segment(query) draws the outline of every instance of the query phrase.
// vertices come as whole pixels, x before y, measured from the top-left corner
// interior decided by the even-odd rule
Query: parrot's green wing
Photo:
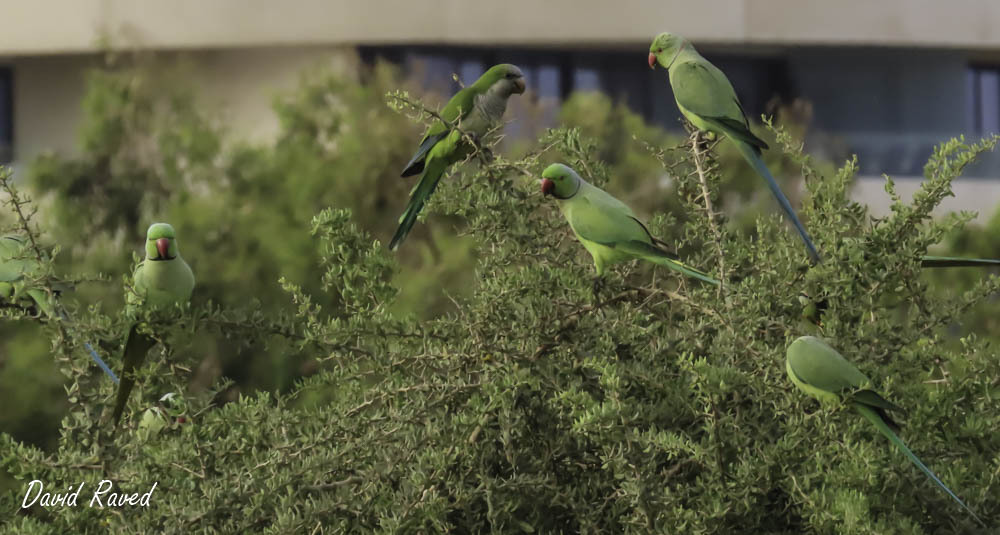
[[[135,370],[140,367],[147,353],[156,343],[155,339],[139,331],[139,325],[137,324],[131,327],[127,337],[123,354],[123,363],[121,380],[116,397],[113,420],[117,426],[135,382]]]
[[[880,409],[901,412],[906,412],[902,408],[890,402],[873,390],[865,389],[854,392],[850,396],[850,400],[854,402],[863,404],[872,407]]]
[[[933,256],[923,256],[921,260],[921,267],[929,268],[944,267],[1000,267],[1000,260],[995,259],[968,258]]]
[[[867,377],[826,343],[816,337],[801,337],[790,345],[787,352],[787,367],[789,374],[802,383],[827,394],[841,395],[860,388],[870,382]],[[815,395],[814,391],[809,393]]]
[[[670,68],[670,81],[679,108],[696,127],[720,132],[731,138],[743,156],[759,175],[764,178],[776,199],[799,233],[813,261],[818,263],[821,259],[819,253],[791,204],[772,175],[761,157],[761,151],[768,148],[767,144],[750,130],[748,121],[732,86],[724,73],[703,58],[679,63]]]
[[[672,258],[670,254],[653,245],[653,238],[646,228],[625,204],[598,188],[589,187],[565,202],[571,206],[566,212],[567,219],[571,227],[581,239],[593,242],[657,264],[712,284],[720,284],[717,280],[702,272]]]
[[[767,144],[751,132],[744,112],[728,79],[718,68],[706,61],[692,61],[678,64],[671,69],[670,76],[671,85],[677,102],[683,109],[698,116],[733,138],[745,142],[759,150],[768,148]]]
[[[566,211],[567,220],[571,227],[581,238],[608,246],[625,241],[642,241],[649,238],[649,234],[645,227],[634,217],[630,209],[622,203],[599,189],[592,188],[566,201],[570,209]]]
[[[436,144],[447,136],[450,130],[448,126],[442,121],[435,121],[430,127],[421,142],[417,150],[405,167],[401,174],[403,178],[423,172],[427,155]],[[466,118],[474,106],[475,98],[478,93],[473,87],[467,87],[457,92],[447,103],[440,113],[441,117],[450,124],[460,123],[461,119]]]

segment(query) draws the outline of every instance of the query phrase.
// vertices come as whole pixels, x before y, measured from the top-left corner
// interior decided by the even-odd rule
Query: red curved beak
[[[648,57],[648,61],[649,67],[654,70],[657,62],[657,59],[656,55],[651,52]]]
[[[544,177],[541,182],[541,187],[543,195],[550,195],[553,193],[555,185],[553,181]]]
[[[161,259],[169,259],[169,240],[166,238],[161,238],[156,240],[156,246],[158,254]]]

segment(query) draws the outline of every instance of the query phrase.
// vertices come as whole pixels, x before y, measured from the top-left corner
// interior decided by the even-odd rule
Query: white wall
[[[221,120],[241,140],[259,141],[268,139],[275,134],[278,124],[271,107],[275,96],[297,86],[301,72],[308,67],[324,65],[343,70],[352,64],[353,54],[340,47],[322,46],[318,47],[282,47],[192,51],[161,54],[156,61],[181,64],[191,79],[186,80],[196,91],[200,102]],[[71,154],[77,151],[85,73],[88,68],[99,64],[101,56],[89,54],[24,57],[5,62],[14,68],[14,146],[15,170],[39,154],[47,149]]]
[[[9,0],[0,4],[0,20],[5,21],[0,37],[0,54],[29,54],[97,51],[97,35],[107,34],[117,46],[138,46],[161,49],[255,46],[281,44],[386,44],[393,43],[602,45],[648,43],[655,34],[670,29],[697,41],[744,44],[853,44],[945,46],[1000,49],[1000,3],[995,0],[715,0],[506,0],[502,2],[455,0],[41,0],[23,1]]]

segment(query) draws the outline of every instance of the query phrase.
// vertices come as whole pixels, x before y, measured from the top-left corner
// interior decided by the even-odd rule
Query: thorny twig
[[[18,217],[18,224],[20,228],[28,238],[36,259],[40,263],[44,263],[43,255],[40,248],[35,239],[34,233],[30,229],[29,219],[33,216],[34,211],[25,215],[24,207],[28,205],[29,201],[21,198],[10,182],[10,175],[0,173],[0,187],[8,194],[9,198],[4,204],[10,206]]]
[[[559,323],[562,323],[551,340],[540,344],[533,353],[529,360],[536,360],[559,344],[563,340],[565,333],[575,325],[578,319],[587,313],[599,310],[606,306],[616,303],[625,299],[632,292],[626,291],[604,301],[591,305],[586,305],[578,308],[572,311],[563,317]]]
[[[9,198],[3,204],[11,207],[17,217],[19,228],[27,237],[36,260],[40,266],[50,266],[45,260],[41,249],[30,226],[30,220],[35,212],[34,208],[29,212],[24,211],[31,201],[22,197],[11,183],[11,174],[0,167],[0,186]],[[49,299],[55,302],[55,294],[49,277],[41,277],[40,281]],[[54,321],[60,339],[68,339],[66,329],[61,321]]]
[[[724,287],[727,274],[722,246],[722,238],[721,233],[715,221],[715,211],[711,200],[711,196],[708,188],[705,170],[702,164],[701,136],[700,131],[696,130],[690,137],[694,164],[700,184],[708,222],[713,235],[717,250],[718,255],[720,272],[719,281],[719,292],[720,297],[724,291]]]

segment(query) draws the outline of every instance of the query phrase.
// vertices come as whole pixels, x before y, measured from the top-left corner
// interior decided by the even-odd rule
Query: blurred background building
[[[854,193],[878,213],[888,206],[880,174],[892,175],[904,193],[917,188],[923,167],[935,144],[959,134],[974,138],[1000,130],[1000,0],[878,0],[716,0],[708,3],[677,0],[544,0],[470,1],[322,0],[36,0],[32,2],[3,2],[0,12],[5,27],[0,34],[0,162],[24,163],[43,150],[73,151],[86,69],[101,62],[106,47],[153,50],[187,62],[192,83],[209,104],[220,107],[232,128],[250,139],[265,138],[277,128],[269,106],[277,91],[295,86],[303,69],[318,62],[344,62],[356,51],[365,62],[381,57],[401,64],[429,85],[452,93],[451,72],[469,82],[493,62],[513,62],[523,67],[538,99],[556,105],[574,90],[599,90],[623,101],[646,118],[669,129],[681,128],[663,69],[650,71],[645,61],[651,38],[665,29],[684,35],[728,75],[752,118],[799,98],[812,104],[813,118],[807,145],[813,153],[838,161],[857,153],[863,177]],[[1000,155],[993,154],[969,171],[944,209],[974,209],[988,218],[1000,197]]]

